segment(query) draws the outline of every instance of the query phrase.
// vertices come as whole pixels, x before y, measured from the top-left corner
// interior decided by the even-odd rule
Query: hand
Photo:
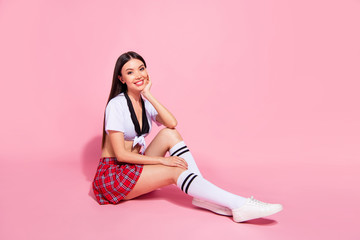
[[[152,83],[150,79],[149,74],[147,80],[145,80],[145,86],[141,93],[146,99],[147,97],[147,95],[150,94],[150,90]]]
[[[175,167],[179,167],[184,169],[188,169],[188,165],[186,161],[182,158],[176,156],[172,156],[170,157],[164,157],[160,163],[166,166]]]

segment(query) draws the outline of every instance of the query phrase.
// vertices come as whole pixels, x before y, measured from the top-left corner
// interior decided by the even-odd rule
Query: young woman
[[[111,90],[105,112],[103,129],[102,154],[93,184],[94,193],[99,204],[116,204],[123,200],[129,200],[167,185],[176,184],[183,192],[192,196],[194,205],[210,210],[218,214],[232,216],[235,222],[241,222],[270,215],[282,210],[282,206],[278,204],[270,204],[258,201],[253,198],[245,198],[226,191],[216,186],[203,178],[196,164],[192,155],[180,134],[175,128],[178,120],[150,93],[152,83],[147,72],[145,60],[137,53],[131,51],[121,55],[116,62]],[[146,149],[144,137],[150,132],[152,120],[158,125],[165,126],[155,137]],[[164,157],[169,150],[169,157]]]

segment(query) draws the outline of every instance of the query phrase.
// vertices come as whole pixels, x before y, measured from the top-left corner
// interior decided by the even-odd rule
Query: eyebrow
[[[128,68],[124,71],[130,70],[134,70],[131,68]],[[139,68],[145,65],[143,64],[139,66]]]

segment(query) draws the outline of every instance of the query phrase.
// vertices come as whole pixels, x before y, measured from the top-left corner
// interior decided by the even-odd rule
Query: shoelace
[[[263,206],[267,206],[270,204],[263,202],[262,202],[258,200],[253,198],[253,197],[252,195],[250,199],[251,203],[253,203],[255,205]]]

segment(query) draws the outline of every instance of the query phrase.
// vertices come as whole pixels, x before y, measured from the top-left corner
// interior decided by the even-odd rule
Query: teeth
[[[138,85],[141,85],[143,82],[144,81],[140,81],[134,84]]]

